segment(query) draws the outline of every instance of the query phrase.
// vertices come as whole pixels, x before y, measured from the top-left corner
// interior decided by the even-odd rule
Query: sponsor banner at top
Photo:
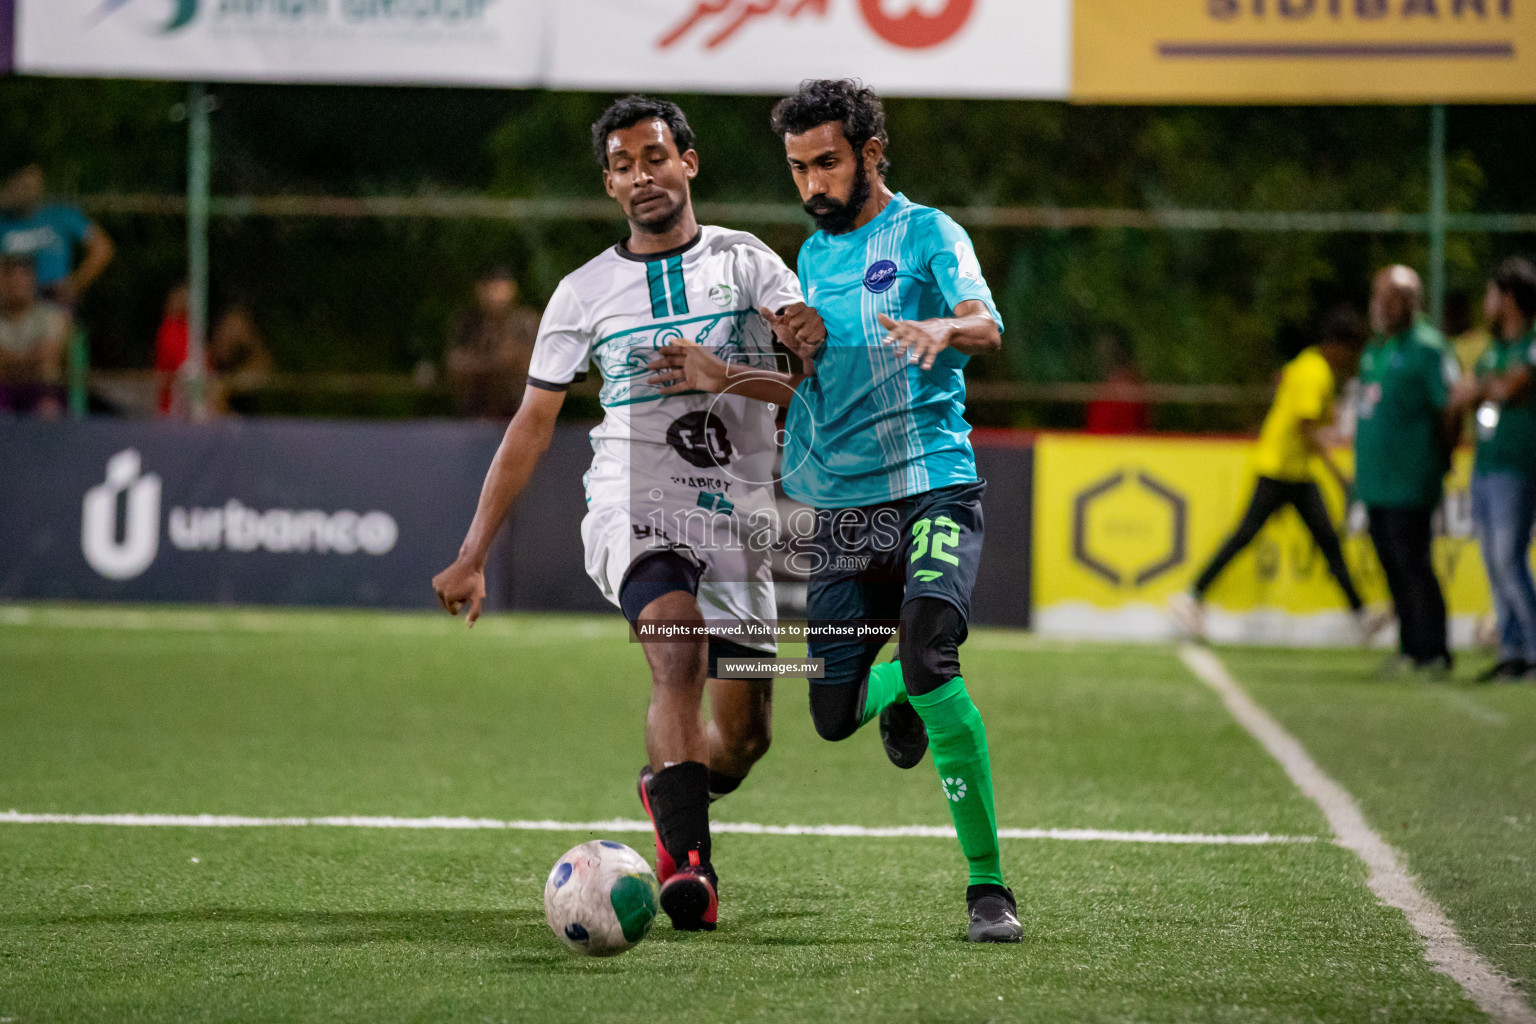
[[[16,0],[16,70],[23,73],[93,77],[126,77],[226,81],[410,83],[519,86],[537,84],[545,5],[518,0]]]
[[[1114,102],[1341,102],[1530,101],[1536,98],[1536,0],[1076,0],[1072,95],[1078,100]]]
[[[1065,98],[1069,84],[1071,0],[563,0],[555,6],[556,27],[549,79],[555,87],[613,89],[642,88],[773,93],[792,91],[803,78],[857,76],[886,94]]]
[[[35,74],[225,80],[427,83],[703,92],[786,92],[806,77],[859,77],[890,94],[1064,98],[1069,80],[1071,0],[465,0],[18,0],[17,71]]]
[[[1090,102],[1536,101],[1536,0],[11,0],[15,6],[15,70],[35,74],[228,81],[405,83],[703,92],[788,92],[803,78],[856,76],[890,95],[1068,98]]]

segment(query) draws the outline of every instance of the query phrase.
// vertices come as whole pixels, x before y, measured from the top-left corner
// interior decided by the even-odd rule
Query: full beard
[[[823,195],[814,197],[803,204],[804,211],[811,216],[818,229],[828,234],[839,235],[851,231],[872,193],[872,188],[863,163],[859,161],[847,201],[843,202]]]

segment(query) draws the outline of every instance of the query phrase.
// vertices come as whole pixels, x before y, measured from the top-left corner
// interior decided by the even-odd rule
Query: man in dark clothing
[[[447,374],[461,415],[480,418],[508,418],[516,412],[523,391],[540,321],[539,313],[518,303],[518,285],[509,268],[497,266],[484,273],[476,283],[476,308],[456,322],[450,333],[447,360]]]
[[[1451,390],[1461,375],[1454,356],[1441,335],[1421,315],[1423,289],[1417,272],[1399,264],[1379,271],[1373,283],[1370,312],[1374,336],[1363,354],[1360,367],[1361,388],[1356,439],[1356,497],[1368,508],[1370,534],[1386,576],[1400,621],[1400,655],[1389,667],[1443,675],[1450,670],[1446,604],[1432,564],[1432,517],[1441,500],[1457,425],[1451,405]]]

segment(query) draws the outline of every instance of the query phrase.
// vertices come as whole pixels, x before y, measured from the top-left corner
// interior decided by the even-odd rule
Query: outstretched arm
[[[1522,365],[1491,378],[1487,381],[1486,396],[1488,400],[1503,403],[1519,402],[1530,390],[1533,380],[1533,371],[1531,365]]]
[[[793,374],[727,362],[706,348],[684,338],[657,350],[657,358],[647,365],[654,375],[647,381],[663,395],[702,392],[719,394],[727,392],[778,405],[787,405],[792,401],[795,389],[804,378],[804,374]]]
[[[468,603],[467,624],[472,626],[480,615],[485,593],[484,566],[493,541],[511,507],[526,485],[543,452],[548,448],[565,393],[536,387],[530,385],[493,459],[483,485],[474,518],[454,563],[433,578],[432,585],[446,611],[455,616]]]
[[[949,347],[966,355],[978,355],[998,350],[1001,346],[1001,331],[984,302],[973,299],[961,302],[955,309],[955,317],[920,321],[896,321],[882,314],[878,316],[879,323],[888,332],[884,344],[895,346],[898,352],[905,351],[909,362],[919,364],[924,371],[931,368],[940,352]]]
[[[1321,460],[1330,474],[1347,493],[1353,484],[1333,460],[1325,425],[1320,419],[1300,420],[1298,427],[1303,443],[1310,452]]]

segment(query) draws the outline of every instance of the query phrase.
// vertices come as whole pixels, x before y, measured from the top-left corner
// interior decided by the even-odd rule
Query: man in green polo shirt
[[[1475,408],[1476,460],[1472,484],[1473,514],[1497,614],[1500,639],[1500,660],[1478,680],[1536,679],[1536,594],[1529,562],[1533,525],[1536,521],[1536,392],[1532,392],[1536,353],[1536,265],[1522,258],[1505,260],[1487,287],[1484,312],[1494,338],[1475,365],[1475,379],[1457,387],[1453,402],[1458,411]]]
[[[1373,282],[1370,311],[1374,336],[1362,356],[1356,442],[1356,496],[1368,509],[1370,534],[1383,567],[1399,618],[1401,655],[1392,665],[1439,674],[1450,671],[1446,605],[1431,559],[1432,515],[1440,502],[1457,420],[1451,405],[1451,390],[1460,376],[1456,360],[1441,335],[1421,317],[1423,286],[1413,269],[1398,264],[1379,271]]]

